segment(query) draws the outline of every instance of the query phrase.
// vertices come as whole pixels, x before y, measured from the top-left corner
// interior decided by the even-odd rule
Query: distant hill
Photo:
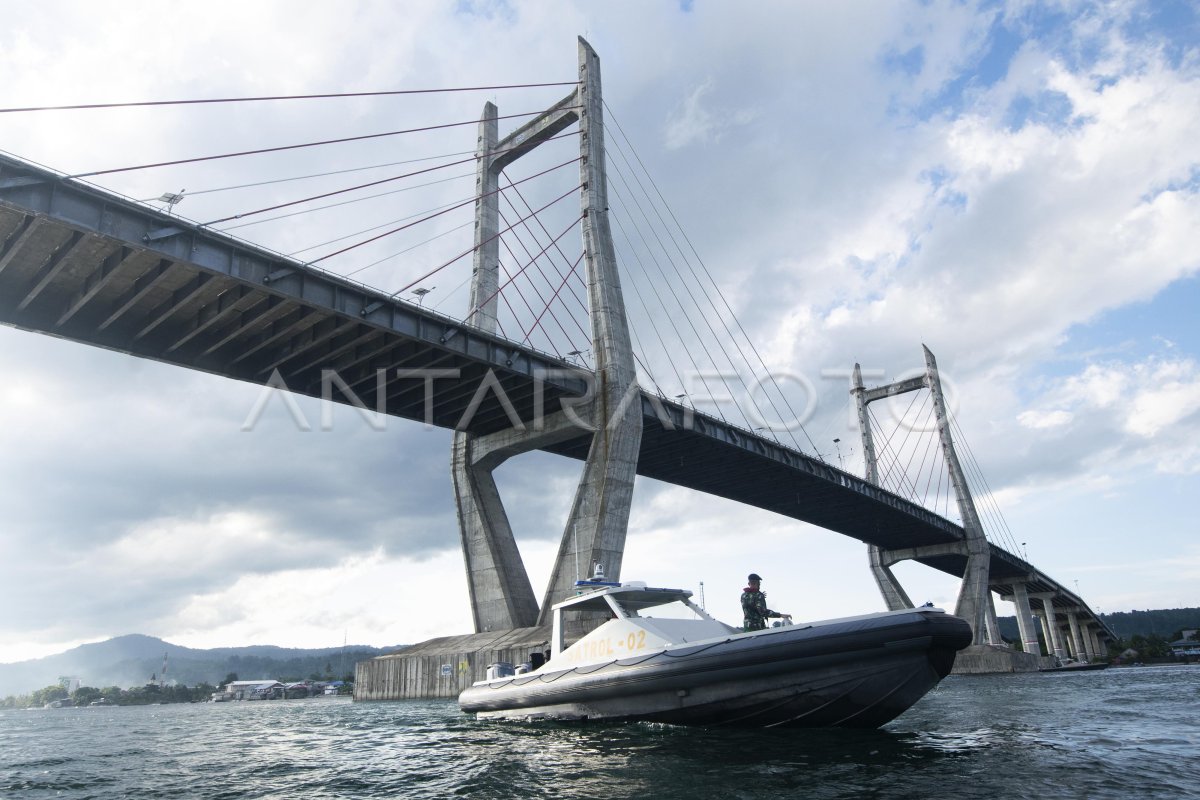
[[[1149,636],[1154,633],[1166,638],[1181,630],[1192,629],[1200,629],[1200,608],[1179,608],[1154,610],[1105,613],[1100,614],[1101,619],[1120,637],[1126,641],[1137,635]],[[1001,634],[1006,639],[1014,641],[1020,637],[1015,616],[998,618]]]
[[[204,682],[216,685],[230,672],[236,672],[241,679],[268,678],[307,678],[311,675],[332,675],[337,678],[353,673],[355,663],[394,650],[399,647],[380,648],[357,646],[308,649],[285,648],[265,645],[206,649],[187,648],[150,636],[132,634],[80,646],[62,653],[38,659],[0,665],[0,697],[23,694],[55,684],[61,676],[79,677],[84,685],[100,688],[111,686],[130,687],[144,684],[162,671],[163,657],[167,656],[167,678],[189,686]]]

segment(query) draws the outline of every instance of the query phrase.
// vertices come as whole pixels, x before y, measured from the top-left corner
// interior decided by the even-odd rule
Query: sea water
[[[650,724],[565,724],[480,721],[461,713],[453,701],[410,701],[356,704],[340,698],[210,704],[0,711],[0,798],[445,798],[835,798],[1071,798],[1200,797],[1200,666],[1120,667],[1095,672],[950,677],[905,714],[878,731],[697,729]]]

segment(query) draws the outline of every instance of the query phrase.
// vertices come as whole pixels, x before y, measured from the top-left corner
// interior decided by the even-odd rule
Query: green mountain
[[[394,650],[398,647],[380,648],[355,645],[344,647],[301,649],[260,645],[256,646],[197,649],[178,646],[154,637],[133,634],[80,646],[59,654],[37,659],[0,665],[0,697],[23,694],[57,683],[61,676],[78,677],[84,685],[100,688],[111,686],[129,687],[146,684],[152,676],[161,677],[165,655],[167,663],[166,678],[187,686],[204,682],[215,685],[232,671],[242,679],[303,679],[315,675],[341,678],[354,672],[354,663]]]

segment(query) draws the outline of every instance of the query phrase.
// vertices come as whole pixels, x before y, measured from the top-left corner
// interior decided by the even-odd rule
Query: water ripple
[[[1051,675],[953,677],[883,730],[750,731],[689,729],[660,725],[583,725],[482,721],[464,716],[450,700],[355,705],[340,699],[121,708],[69,709],[0,714],[0,799],[182,798],[204,800],[255,798],[614,798],[652,795],[656,798],[919,798],[954,795],[958,798],[1133,797],[1196,797],[1197,734],[1193,730],[1200,690],[1200,667],[1177,667]]]

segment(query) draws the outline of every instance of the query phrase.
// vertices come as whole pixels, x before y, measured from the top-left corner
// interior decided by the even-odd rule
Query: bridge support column
[[[1054,651],[1052,639],[1046,618],[1043,612],[1034,611],[1034,614],[1040,624],[1047,653],[1047,655],[1053,655]]]
[[[1067,612],[1067,616],[1070,628],[1072,644],[1076,654],[1076,659],[1082,661],[1090,661],[1088,649],[1083,638],[1080,627],[1077,613],[1074,609]]]
[[[962,582],[954,613],[968,621],[973,633],[973,646],[1000,641],[989,589],[989,575],[991,551],[956,453],[935,358],[929,348],[923,346],[926,368],[924,376],[866,390],[862,385],[861,370],[856,364],[852,392],[856,397],[869,481],[874,467],[874,452],[865,406],[872,401],[926,388],[931,392],[939,439],[963,523],[964,539],[959,545],[965,558]],[[872,571],[889,608],[911,606],[911,600],[905,605],[898,604],[908,599],[890,571],[884,554],[873,552],[869,554]]]
[[[1013,588],[1018,626],[1022,644],[1022,648],[1025,652],[1040,656],[1041,654],[1032,613],[1029,601],[1029,596],[1025,584],[1021,582],[1014,582]]]
[[[508,519],[492,475],[495,463],[478,464],[473,453],[474,436],[459,431],[454,437],[452,456],[452,474],[473,619],[476,633],[534,626],[537,616],[537,603]]]
[[[887,607],[891,611],[900,610],[913,607],[913,603],[884,560],[883,555],[884,551],[876,545],[868,545],[868,555],[870,568]]]
[[[973,644],[983,644],[987,636],[988,620],[988,608],[991,602],[989,584],[990,548],[955,450],[936,361],[928,347],[923,347],[926,363],[926,383],[931,391],[935,418],[944,456],[962,519],[967,551],[967,559],[955,613],[968,621],[974,633]]]
[[[987,592],[987,611],[986,622],[988,638],[990,644],[998,646],[1007,646],[1004,641],[1000,633],[998,621],[995,609],[994,596],[990,589]]]
[[[584,432],[561,411],[545,418],[540,430],[509,430],[483,436],[456,433],[452,459],[452,470],[474,623],[477,633],[531,627],[537,624],[538,606],[492,473],[507,459],[517,454],[579,437]]]
[[[893,611],[913,607],[913,603],[890,569],[890,564],[885,562],[881,548],[875,545],[868,545],[868,555],[870,569],[888,609]],[[853,378],[854,385],[852,391],[856,401],[860,433],[863,447],[866,480],[875,485],[879,485],[877,464],[867,406],[860,365],[856,363],[854,367]]]
[[[579,41],[580,86],[570,95],[502,140],[498,140],[496,106],[487,103],[479,128],[474,273],[468,322],[488,332],[496,333],[499,283],[499,177],[506,165],[578,121],[581,129],[581,202],[583,239],[596,372],[587,397],[583,399],[592,428],[564,425],[529,434],[505,430],[484,440],[462,430],[454,435],[452,468],[476,632],[547,624],[553,604],[570,597],[578,565],[590,571],[596,561],[603,564],[609,577],[619,578],[642,431],[642,411],[633,355],[609,225],[604,153],[603,108],[598,56],[582,37]],[[545,445],[547,438],[588,436],[592,441],[540,613],[491,473],[507,456]],[[567,636],[583,632],[572,628]]]
[[[1053,650],[1053,655],[1060,660],[1065,659],[1067,656],[1053,604],[1054,595],[1050,593],[1042,593],[1033,596],[1042,602],[1045,624],[1047,631],[1047,646]]]
[[[455,431],[453,440],[451,462],[459,525],[475,632],[504,630],[535,625],[537,616],[537,603],[492,473],[499,462],[494,459],[483,461],[475,456],[476,436],[464,431]],[[498,141],[497,107],[489,101],[485,106],[478,128],[477,149],[476,220],[474,236],[473,278],[470,297],[473,325],[494,334],[497,329],[497,294],[499,282],[498,199],[499,171],[492,162]]]
[[[599,58],[582,37],[579,41],[579,78],[578,101],[581,132],[581,163],[583,231],[596,376],[593,422],[596,429],[543,601],[539,625],[551,620],[552,605],[570,597],[576,577],[576,564],[603,563],[607,577],[619,580],[642,432],[642,412],[637,386],[633,353],[609,223],[604,145],[603,107]],[[580,622],[582,629],[592,624]]]
[[[1092,645],[1091,649],[1093,653],[1097,658],[1104,659],[1108,656],[1107,648],[1101,637],[1098,629],[1090,622],[1086,627]]]

